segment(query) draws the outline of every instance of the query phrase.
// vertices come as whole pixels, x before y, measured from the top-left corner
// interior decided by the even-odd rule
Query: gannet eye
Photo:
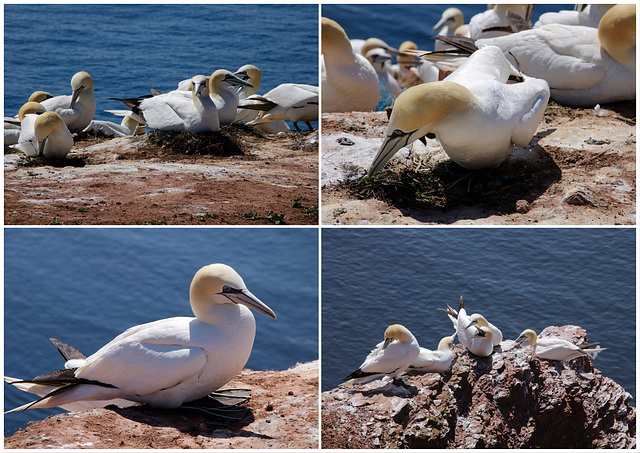
[[[232,288],[230,286],[226,285],[224,285],[222,289],[223,291],[223,293],[228,293],[232,292]]]

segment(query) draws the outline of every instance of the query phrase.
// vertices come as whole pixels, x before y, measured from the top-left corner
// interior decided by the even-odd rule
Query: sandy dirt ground
[[[269,137],[237,128],[228,130],[243,154],[226,157],[207,155],[186,155],[168,151],[146,141],[147,135],[109,139],[88,139],[77,141],[66,160],[60,163],[29,164],[22,153],[5,154],[4,189],[4,217],[6,225],[225,225],[318,224],[318,183],[319,173],[317,132],[295,132]]]
[[[250,400],[242,405],[251,409],[249,413],[241,422],[226,422],[201,416],[151,408],[143,405],[120,409],[114,406],[102,409],[56,415],[31,424],[5,440],[5,449],[51,448],[58,449],[148,449],[209,448],[272,449],[306,449],[319,447],[319,404],[318,395],[319,367],[317,361],[298,365],[284,371],[257,371],[245,370],[225,387],[250,388],[252,392]]]
[[[636,102],[627,102],[606,105],[604,115],[599,116],[594,109],[572,109],[550,103],[531,143],[525,148],[517,148],[499,168],[481,172],[473,177],[447,157],[437,140],[427,140],[427,147],[418,141],[397,154],[373,180],[365,184],[360,178],[372,162],[386,132],[387,120],[384,112],[358,112],[323,115],[321,145],[322,225],[346,224],[359,225],[474,224],[529,225],[534,224],[627,225],[636,223]]]

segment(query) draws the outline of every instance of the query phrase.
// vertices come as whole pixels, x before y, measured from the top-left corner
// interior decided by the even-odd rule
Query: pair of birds
[[[501,331],[479,314],[467,315],[462,296],[457,311],[447,305],[447,309],[441,309],[450,317],[456,331],[452,336],[445,337],[439,342],[438,350],[433,351],[420,347],[412,333],[404,326],[397,324],[389,326],[385,332],[384,340],[373,349],[359,368],[343,380],[352,383],[365,383],[376,378],[386,376],[395,377],[407,370],[414,370],[426,372],[443,372],[448,369],[453,358],[452,350],[454,337],[458,336],[460,343],[476,356],[486,357],[492,354],[494,347],[500,345],[503,337]],[[517,343],[533,346],[534,352],[538,357],[549,360],[568,361],[578,357],[589,356],[594,357],[605,348],[591,348],[599,343],[585,343],[577,345],[558,338],[538,338],[536,332],[528,328],[516,339]]]
[[[190,288],[190,303],[195,317],[179,317],[164,319],[132,327],[116,337],[89,357],[85,357],[75,349],[56,340],[51,339],[66,360],[64,369],[28,380],[5,377],[5,381],[18,389],[40,395],[40,399],[16,408],[11,411],[59,406],[67,410],[81,410],[113,404],[124,406],[138,402],[164,408],[175,408],[208,395],[234,378],[246,363],[251,353],[255,334],[255,321],[250,309],[276,319],[275,313],[248,290],[241,276],[228,265],[216,263],[203,267],[194,275]]]

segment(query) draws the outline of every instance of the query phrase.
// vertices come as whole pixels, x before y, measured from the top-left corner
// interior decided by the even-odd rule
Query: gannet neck
[[[192,309],[198,320],[212,324],[219,322],[220,314],[225,314],[227,310],[233,310],[226,308],[221,311],[219,305],[240,304],[276,319],[275,313],[249,291],[238,273],[229,266],[217,263],[203,267],[195,274],[190,287],[190,298]]]
[[[52,111],[48,111],[41,114],[36,120],[34,124],[34,131],[36,138],[39,142],[43,142],[50,136],[53,131],[62,126],[64,126],[64,123],[61,117],[56,113]]]
[[[442,338],[439,343],[438,348],[439,351],[449,351],[453,346],[453,338],[452,336],[448,336],[443,338]]]
[[[621,63],[627,63],[635,60],[636,44],[636,4],[620,4],[613,7],[605,13],[600,22],[598,28],[598,36],[602,47],[612,58]]]
[[[518,338],[515,341],[519,343],[528,345],[533,346],[535,347],[537,343],[537,336],[536,332],[530,329],[526,329],[526,330],[522,332]]]
[[[198,75],[194,77],[193,76],[189,89],[192,93],[193,104],[197,111],[204,113],[205,107],[202,103],[208,101],[207,104],[213,104],[209,96],[208,82],[208,78],[202,75]]]
[[[415,66],[416,61],[414,56],[409,54],[405,53],[405,51],[410,50],[418,50],[417,44],[411,41],[405,41],[400,45],[399,50],[399,55],[397,60],[399,65],[405,69],[409,69],[410,67]]]
[[[93,93],[94,86],[92,80],[90,76],[87,72],[81,71],[74,75],[71,81],[71,85],[73,92],[71,101],[69,107],[70,109],[74,108],[75,104],[85,90]]]
[[[38,90],[33,93],[32,93],[28,100],[30,102],[35,102],[39,103],[47,99],[49,99],[53,97],[50,93],[43,91]]]
[[[449,34],[448,31],[453,32],[464,23],[464,17],[462,12],[457,8],[447,8],[442,14],[440,21],[432,28],[435,33],[446,26],[447,27],[447,31],[443,30],[443,34]]]
[[[18,114],[18,118],[21,122],[27,114],[42,114],[47,110],[38,102],[33,102],[31,101],[24,104],[20,109]]]
[[[412,342],[414,338],[410,331],[403,326],[399,324],[395,324],[388,327],[385,332],[385,338],[384,343],[382,349],[386,349],[395,339],[400,343],[408,343]]]
[[[333,61],[337,64],[358,64],[352,49],[351,44],[343,28],[336,22],[330,19],[322,17],[321,39],[322,53],[326,61]],[[329,64],[324,64],[327,69],[332,66]]]

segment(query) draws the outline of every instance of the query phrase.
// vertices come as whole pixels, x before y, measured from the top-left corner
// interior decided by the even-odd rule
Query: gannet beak
[[[369,176],[371,176],[381,169],[396,152],[403,147],[408,145],[410,142],[410,138],[414,131],[407,133],[397,129],[389,136],[387,136],[376,156],[367,174]]]
[[[82,85],[76,89],[73,93],[69,108],[72,109],[74,106],[79,96],[85,88],[84,85]]]
[[[232,85],[241,86],[243,86],[253,88],[253,86],[248,82],[232,74],[227,74],[225,77],[224,81]]]
[[[245,81],[249,79],[249,76],[247,72],[245,71],[242,71],[234,73],[234,75]]]
[[[478,322],[477,320],[473,320],[470,324],[469,322],[469,325],[464,328],[467,329],[473,325],[477,324]]]
[[[383,48],[392,55],[396,56],[400,55],[400,51],[398,49],[391,47],[388,46]]]
[[[444,25],[453,21],[453,18],[441,18],[441,20],[433,27],[433,31],[435,32],[441,29]]]
[[[392,338],[386,338],[383,344],[382,349],[383,350],[385,349],[392,343],[394,339]]]
[[[521,335],[514,341],[519,344],[523,344],[527,339],[528,338],[524,335]]]
[[[39,143],[38,150],[38,156],[42,156],[44,155],[44,151],[48,137],[46,137],[43,141]]]
[[[261,301],[248,290],[247,289],[237,290],[235,289],[230,292],[221,293],[226,297],[236,304],[241,304],[249,308],[261,313],[274,319],[277,319],[275,313],[265,304]]]
[[[384,54],[382,55],[377,55],[374,57],[374,61],[376,62],[381,61],[387,61],[392,59],[393,58],[389,55],[384,55]]]

